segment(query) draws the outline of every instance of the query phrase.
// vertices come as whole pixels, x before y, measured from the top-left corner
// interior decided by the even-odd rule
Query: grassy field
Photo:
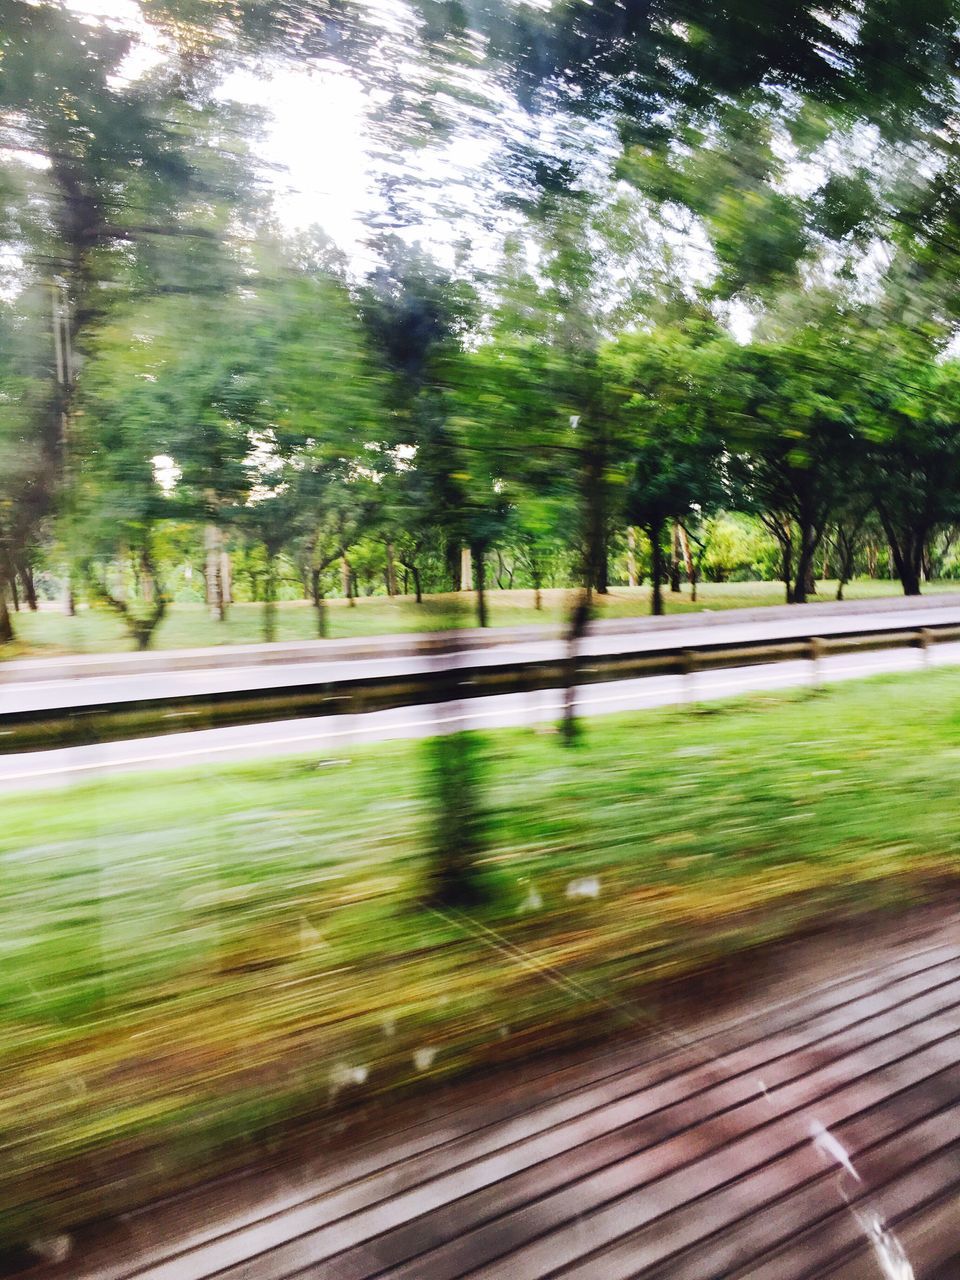
[[[0,861],[5,927],[0,939],[0,1120],[5,1150],[0,1176],[0,1236],[9,1240],[133,1203],[255,1150],[257,1136],[306,1114],[317,1127],[318,1148],[356,1101],[399,1096],[520,1055],[601,1034],[623,1021],[610,1005],[628,998],[640,1009],[667,983],[840,912],[898,908],[933,895],[957,875],[960,822],[956,780],[960,751],[960,672],[936,671],[840,686],[818,694],[784,694],[589,722],[585,749],[569,752],[554,734],[520,729],[489,736],[488,742],[489,906],[471,919],[438,915],[416,904],[424,881],[423,838],[427,815],[421,746],[412,742],[366,747],[342,757],[110,780],[66,792],[4,798]],[[542,965],[583,986],[579,993],[543,980]],[[522,949],[526,962],[492,943],[487,928]]]
[[[444,629],[476,625],[471,595],[428,596],[420,607],[409,597],[376,596],[359,599],[353,608],[340,598],[327,602],[330,638],[347,638]],[[83,608],[74,619],[66,617],[58,609],[46,608],[38,613],[21,612],[13,616],[18,642],[0,649],[0,660],[14,656],[124,651],[133,647],[120,622],[111,613]],[[261,642],[263,605],[245,603],[232,606],[226,623],[219,623],[201,604],[174,604],[154,635],[155,648],[184,648]],[[769,582],[701,584],[696,604],[691,602],[688,588],[678,594],[664,593],[668,614],[783,604],[783,586]],[[569,611],[569,592],[557,590],[543,592],[543,610],[535,610],[532,591],[490,591],[489,596],[491,626],[541,625],[562,620]],[[278,603],[276,639],[290,641],[316,638],[316,612],[304,601]],[[645,616],[650,610],[649,588],[614,588],[607,597],[597,597],[597,615],[604,617]],[[845,594],[851,600],[901,595],[899,583],[866,579],[849,584]],[[928,593],[960,590],[960,582],[944,581],[924,585]],[[833,600],[837,584],[822,581],[817,600]]]

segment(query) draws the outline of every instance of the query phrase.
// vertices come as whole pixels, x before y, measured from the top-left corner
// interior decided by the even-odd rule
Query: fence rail
[[[960,638],[960,624],[952,621],[912,628],[901,624],[816,635],[810,628],[772,640],[768,638],[724,640],[721,635],[692,647],[676,642],[661,648],[648,645],[607,654],[561,656],[544,660],[472,661],[462,665],[435,652],[424,654],[425,668],[411,673],[370,675],[215,693],[210,692],[17,711],[0,716],[0,755],[307,717],[347,714],[602,682],[801,659],[815,662],[829,654],[908,647],[924,648]]]

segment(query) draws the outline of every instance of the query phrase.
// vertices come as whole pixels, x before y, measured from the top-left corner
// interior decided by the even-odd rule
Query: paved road
[[[26,678],[0,683],[0,716],[21,711],[233,691],[407,674],[459,666],[494,666],[514,662],[549,662],[565,656],[565,644],[557,639],[513,640],[479,648],[468,645],[441,656],[435,653],[407,653],[262,664],[62,677],[55,662],[17,664]],[[794,609],[769,620],[743,619],[732,613],[720,620],[713,614],[707,623],[689,615],[674,625],[647,627],[641,623],[631,631],[603,631],[586,637],[581,645],[582,656],[703,647],[719,642],[772,641],[812,633],[823,636],[901,626],[915,628],[943,623],[960,625],[960,606],[945,607],[932,600],[928,605],[878,610],[845,605],[825,616]],[[406,646],[409,642],[399,638],[397,643]]]
[[[0,757],[0,792],[83,782],[102,775],[148,769],[181,768],[348,749],[358,743],[422,737],[466,727],[474,729],[530,725],[557,720],[561,709],[562,691],[549,690],[473,699],[454,708],[447,704],[424,705],[350,716],[331,716],[183,733],[173,735]],[[592,716],[806,685],[813,679],[813,665],[807,661],[783,661],[775,664],[703,671],[692,676],[666,675],[586,686],[579,691],[577,705],[582,714]],[[926,651],[899,649],[824,657],[817,665],[817,679],[832,682],[883,673],[915,671],[925,665],[960,665],[960,643],[947,643]]]

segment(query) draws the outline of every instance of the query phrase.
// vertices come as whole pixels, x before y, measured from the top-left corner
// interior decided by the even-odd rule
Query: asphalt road
[[[0,716],[22,711],[245,690],[413,673],[462,666],[494,666],[509,662],[548,662],[564,657],[567,648],[561,639],[509,640],[480,648],[468,646],[446,654],[428,653],[336,658],[294,662],[84,675],[59,675],[56,659],[17,665],[27,678],[0,682]],[[704,646],[720,641],[777,640],[799,634],[829,635],[845,632],[904,626],[914,628],[940,623],[960,624],[960,606],[943,607],[933,600],[927,605],[866,611],[849,604],[825,617],[797,609],[771,620],[711,617],[708,623],[689,615],[674,626],[646,628],[641,620],[633,631],[589,635],[580,643],[581,656]]]
[[[361,743],[423,737],[464,728],[479,729],[544,724],[558,720],[563,697],[561,689],[478,698],[458,704],[434,704],[349,716],[331,716],[211,730],[0,757],[0,790],[6,792],[84,782],[103,775],[142,770],[193,768],[243,761],[340,752]],[[946,643],[925,651],[907,648],[823,657],[815,669],[810,661],[785,661],[774,664],[710,670],[686,676],[667,675],[584,686],[577,694],[577,709],[586,717],[762,691],[853,679],[885,672],[910,672],[925,666],[960,665],[960,643]],[[656,643],[662,644],[666,633],[659,632]],[[171,673],[208,676],[221,673]],[[300,664],[296,680],[305,678]]]

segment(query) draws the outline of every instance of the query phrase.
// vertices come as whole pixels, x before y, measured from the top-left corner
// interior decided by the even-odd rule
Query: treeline
[[[130,69],[143,37],[50,3],[6,5],[0,103],[5,286],[0,300],[0,642],[15,636],[15,611],[56,585],[69,609],[81,598],[117,613],[144,648],[189,575],[223,617],[236,581],[264,603],[264,635],[273,635],[277,597],[297,589],[313,600],[322,636],[325,598],[380,583],[390,593],[473,587],[481,626],[490,585],[577,585],[592,593],[645,574],[658,613],[666,585],[754,568],[783,580],[787,601],[802,603],[828,568],[839,581],[891,567],[908,595],[949,558],[960,519],[960,367],[952,355],[957,320],[956,79],[949,73],[957,23],[952,2],[923,18],[905,3],[788,7],[770,28],[735,1],[697,35],[679,6],[674,22],[604,4],[455,6],[407,5],[405,22],[375,31],[358,6],[142,4],[152,35],[150,69]],[[337,59],[372,90],[388,78],[391,108],[373,110],[386,222],[409,227],[451,217],[464,232],[442,260],[404,235],[372,230],[362,271],[319,232],[292,238],[278,230],[265,175],[251,150],[254,115],[213,92],[233,67],[292,57]],[[503,145],[458,208],[403,157],[501,129]],[[903,22],[930,58],[879,56],[874,23]],[[724,569],[720,547],[736,533],[756,548]],[[482,225],[483,254],[467,234]]]
[[[484,625],[487,587],[581,585],[602,594],[612,581],[651,580],[655,613],[665,586],[751,572],[783,579],[787,601],[802,602],[827,571],[843,585],[855,572],[894,572],[909,595],[949,556],[960,518],[960,365],[854,313],[818,314],[783,339],[740,343],[704,316],[637,326],[598,344],[587,361],[536,324],[551,306],[531,277],[492,307],[416,249],[392,242],[388,264],[357,286],[324,260],[324,244],[264,241],[257,247],[266,264],[217,298],[175,295],[121,308],[95,332],[80,374],[64,462],[67,502],[54,522],[45,511],[41,474],[28,469],[52,392],[29,362],[53,339],[45,311],[5,306],[8,345],[7,386],[20,379],[22,479],[5,507],[4,587],[8,602],[35,605],[37,574],[70,579],[73,591],[122,614],[137,641],[146,646],[173,593],[188,594],[186,568],[222,617],[239,582],[245,597],[264,601],[267,637],[278,595],[304,594],[314,602],[321,636],[327,594],[475,589],[478,624]],[[523,325],[516,324],[518,290],[525,300]]]

